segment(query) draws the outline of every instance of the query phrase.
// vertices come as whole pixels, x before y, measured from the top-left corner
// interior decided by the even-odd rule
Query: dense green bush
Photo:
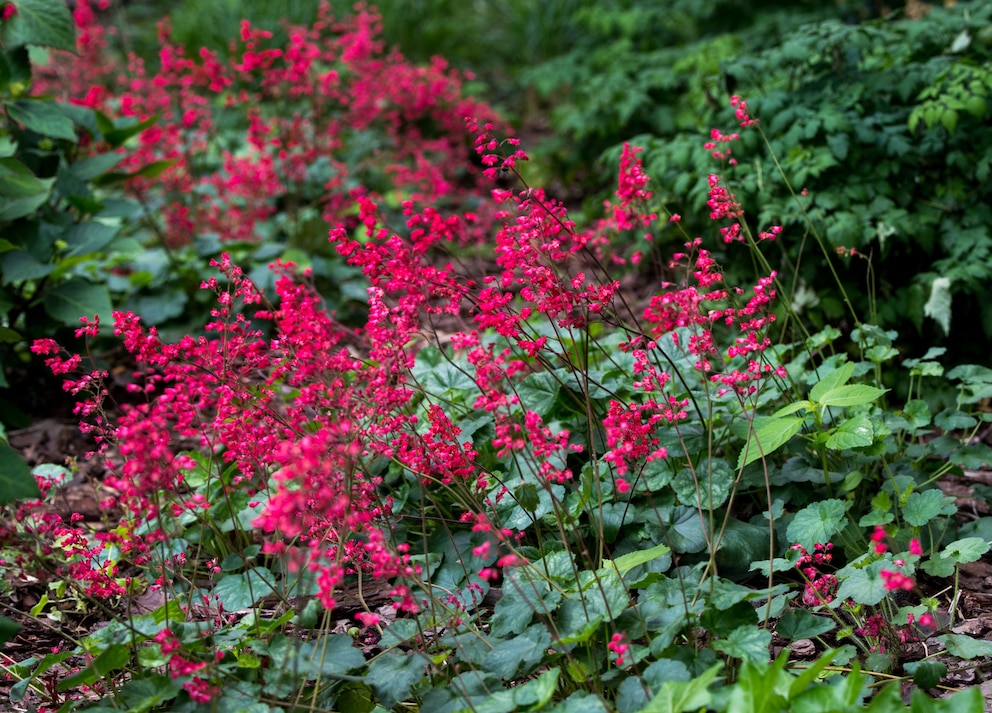
[[[842,17],[839,8],[794,6],[774,11],[763,9],[727,25],[709,21],[728,14],[694,17],[688,9],[611,5],[586,9],[577,15],[601,41],[534,69],[525,76],[551,98],[559,151],[577,174],[588,170],[592,156],[612,142],[633,139],[647,146],[646,163],[656,179],[661,200],[701,208],[707,198],[701,187],[710,168],[695,150],[698,132],[711,127],[717,100],[729,88],[745,96],[764,119],[764,133],[791,181],[811,194],[797,205],[752,135],[739,158],[741,182],[733,184],[739,199],[760,225],[780,223],[786,227],[785,240],[770,260],[784,272],[797,275],[792,300],[820,324],[845,319],[844,308],[831,282],[825,281],[820,256],[809,253],[804,210],[834,249],[854,256],[843,273],[846,289],[859,310],[874,314],[880,324],[896,327],[917,346],[935,340],[949,347],[952,360],[980,355],[992,334],[992,315],[981,308],[983,287],[992,276],[992,217],[989,213],[990,132],[992,13],[987,3],[964,3],[911,17],[900,11],[883,18]],[[687,225],[690,232],[707,230],[703,222]],[[605,155],[616,158],[616,146]]]
[[[793,185],[809,188],[809,197],[798,201],[833,249],[853,255],[844,277],[849,292],[859,308],[870,309],[879,323],[924,336],[915,343],[945,342],[956,359],[966,354],[978,355],[992,335],[992,316],[983,306],[985,286],[992,275],[992,219],[988,178],[992,169],[992,143],[988,129],[992,96],[992,9],[986,4],[962,3],[952,9],[935,9],[923,18],[896,18],[855,25],[828,22],[800,27],[761,52],[726,60],[722,70],[746,91],[756,112],[765,117],[763,131]],[[844,310],[824,279],[819,257],[804,250],[805,222],[770,161],[750,150],[737,158],[748,175],[735,185],[738,196],[760,224],[785,223],[789,248],[776,262],[786,268],[796,265],[800,279],[813,293],[802,297],[816,319],[840,320]],[[671,198],[685,196],[708,169],[693,157],[688,138],[673,143],[659,139],[648,160]],[[696,192],[695,206],[706,199]],[[873,288],[877,301],[868,303]]]

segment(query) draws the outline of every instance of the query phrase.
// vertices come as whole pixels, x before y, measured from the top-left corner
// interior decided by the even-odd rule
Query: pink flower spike
[[[911,555],[921,556],[923,552],[922,546],[918,538],[912,538],[909,544],[909,551]]]
[[[379,623],[380,619],[378,614],[363,611],[355,614],[355,618],[361,622],[365,626],[373,626]]]

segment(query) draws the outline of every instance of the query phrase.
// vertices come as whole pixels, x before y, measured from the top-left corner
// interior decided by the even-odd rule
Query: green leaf
[[[772,418],[776,418],[789,415],[801,410],[811,410],[815,408],[815,404],[813,402],[806,400],[800,400],[782,407],[772,414]]]
[[[845,407],[862,405],[872,403],[888,390],[860,384],[848,384],[837,387],[826,392],[815,402],[822,406],[830,406]]]
[[[940,641],[944,642],[948,653],[962,659],[969,660],[980,657],[992,656],[992,641],[978,640],[970,636],[949,633],[937,637]]]
[[[908,401],[903,411],[903,415],[909,423],[912,429],[916,429],[923,428],[929,425],[932,418],[928,403],[923,400],[920,399]]]
[[[162,675],[148,677],[136,678],[131,680],[121,688],[117,696],[129,713],[144,713],[152,710],[161,705],[162,701],[174,699],[179,693],[178,687],[171,686],[169,677]]]
[[[859,416],[846,419],[840,423],[827,440],[826,447],[835,450],[842,450],[859,447],[869,446],[873,443],[874,432],[871,420],[863,416]],[[846,388],[856,388],[854,387],[842,387]]]
[[[570,593],[560,606],[557,619],[557,627],[561,642],[574,642],[588,640],[589,636],[595,632],[597,621],[614,620],[630,605],[630,594],[616,570],[604,568],[594,573],[586,571],[581,573],[581,592]]]
[[[785,711],[790,708],[783,693],[784,684],[791,680],[792,676],[784,671],[788,652],[784,652],[770,665],[745,661],[741,668],[736,683],[731,692],[728,710],[735,711]]]
[[[111,242],[117,234],[119,228],[94,221],[88,221],[71,226],[65,233],[64,239],[73,255],[84,255],[99,251]]]
[[[129,139],[155,124],[158,118],[156,114],[143,121],[135,121],[131,119],[124,119],[114,122],[100,112],[95,113],[97,125],[106,142],[114,148],[119,148]],[[118,180],[122,177],[129,177],[146,174],[141,174],[141,170],[130,174],[106,174],[100,177],[100,181],[95,181],[99,184],[110,179],[113,175]],[[158,161],[153,164],[166,164],[163,169],[175,162],[171,161]]]
[[[585,691],[577,691],[569,696],[560,703],[552,708],[546,709],[546,713],[611,713],[611,711],[599,696],[591,694]]]
[[[841,585],[836,594],[836,599],[843,601],[850,599],[860,604],[874,606],[883,600],[888,593],[885,587],[885,583],[879,573],[882,568],[890,566],[886,561],[880,560],[861,568],[851,565],[846,566],[836,573]]]
[[[323,636],[316,640],[301,642],[297,656],[309,665],[306,671],[307,680],[315,680],[321,677],[335,677],[361,667],[365,664],[365,659],[361,651],[355,648],[353,638],[343,634],[333,634]]]
[[[671,486],[678,496],[681,504],[691,507],[702,507],[705,511],[717,508],[725,503],[735,483],[735,473],[725,461],[716,458],[712,459],[707,458],[702,460],[695,468],[686,467],[680,470],[671,482]]]
[[[36,99],[20,99],[6,105],[7,113],[11,119],[21,124],[27,129],[36,133],[56,139],[63,139],[75,142],[77,138],[72,121],[59,109],[57,103],[52,100]]]
[[[221,576],[211,591],[211,596],[216,598],[224,607],[225,611],[232,612],[242,611],[250,608],[261,599],[277,591],[275,585],[275,577],[269,570],[263,567],[259,567],[243,573]]]
[[[0,163],[0,200],[0,221],[8,222],[31,214],[47,201],[55,179],[39,179],[21,162],[13,158],[1,158]]]
[[[508,713],[512,711],[532,711],[545,710],[545,706],[549,703],[558,685],[558,679],[561,673],[561,668],[554,668],[544,672],[538,677],[523,684],[514,685],[510,688],[493,692],[477,701],[473,701],[470,710],[474,713]]]
[[[551,635],[544,625],[539,624],[530,627],[524,632],[512,638],[500,642],[487,654],[482,662],[483,668],[505,679],[514,679],[523,665],[525,674],[542,661],[551,645]]]
[[[109,152],[101,154],[73,163],[68,170],[75,178],[85,181],[91,180],[107,172],[122,161],[125,157],[123,153]]]
[[[948,669],[946,665],[937,661],[919,661],[917,662],[909,662],[904,664],[904,669],[913,676],[913,681],[915,685],[924,690],[935,688],[946,674]]]
[[[810,505],[798,512],[787,528],[787,536],[790,542],[799,544],[809,552],[813,551],[816,544],[828,543],[835,534],[841,530],[846,522],[846,502],[836,499],[828,499]]]
[[[112,645],[98,656],[84,669],[70,676],[61,679],[56,686],[57,690],[62,691],[70,690],[80,686],[89,685],[111,672],[126,666],[130,659],[130,648],[120,643]]]
[[[950,460],[953,464],[957,465],[967,470],[978,470],[987,465],[992,464],[992,448],[983,443],[973,443],[955,450],[951,453]]]
[[[780,618],[776,626],[776,633],[781,636],[791,641],[814,638],[833,630],[837,625],[835,621],[827,617],[818,616],[805,609],[788,609]]]
[[[97,314],[103,323],[110,323],[112,319],[112,307],[109,292],[106,286],[95,284],[80,278],[73,278],[61,284],[46,290],[43,299],[43,303],[49,315],[69,326],[79,326],[79,319],[83,316],[92,317]]]
[[[5,505],[19,500],[40,498],[41,494],[30,469],[18,452],[5,443],[0,442],[0,505]]]
[[[522,407],[526,410],[533,411],[545,417],[551,410],[557,400],[561,385],[558,379],[552,372],[538,372],[527,377],[517,386],[516,390]]]
[[[958,115],[956,111],[950,110],[944,110],[940,115],[940,121],[943,126],[948,132],[948,133],[953,135],[958,121]]]
[[[707,539],[703,524],[700,519],[700,514],[695,508],[679,506],[673,510],[668,533],[669,541],[674,551],[681,553],[693,553],[702,551],[707,545]]]
[[[617,569],[621,576],[625,576],[630,571],[639,566],[665,556],[671,553],[671,549],[665,545],[657,545],[648,549],[634,551],[616,558],[613,562],[613,566]],[[609,566],[608,562],[605,566]]]
[[[75,43],[74,22],[66,4],[61,0],[16,0],[16,14],[1,27],[3,43],[7,48],[30,44],[75,52]]]
[[[6,617],[0,617],[0,646],[14,638],[21,629],[21,625],[14,621]]]
[[[737,465],[738,470],[755,461],[767,456],[789,441],[803,426],[805,419],[800,417],[786,417],[782,418],[770,418],[759,422],[755,419],[756,425],[739,457]]]
[[[728,635],[726,639],[720,639],[713,642],[713,648],[730,656],[754,663],[766,663],[769,658],[769,648],[772,638],[771,632],[752,624],[738,627]]]
[[[955,541],[946,546],[941,552],[941,557],[948,559],[960,564],[973,562],[979,560],[990,548],[990,544],[984,540],[978,537],[967,537]]]
[[[383,707],[391,710],[400,702],[410,697],[411,688],[426,677],[426,671],[431,662],[429,658],[417,652],[408,653],[386,652],[373,659],[369,666],[368,672],[364,677],[364,682],[371,686]]]
[[[515,487],[513,493],[514,498],[521,508],[530,513],[535,513],[541,502],[539,493],[537,487],[534,483],[524,482]]]
[[[933,489],[913,492],[908,497],[902,511],[907,524],[916,527],[922,527],[941,515],[954,515],[957,510],[952,497],[946,496],[938,489]]]
[[[809,394],[810,400],[816,403],[820,403],[822,395],[844,384],[850,379],[854,371],[854,364],[851,362],[847,362],[842,365],[819,380],[811,389]]]
[[[688,710],[696,710],[708,706],[713,697],[708,688],[715,679],[723,664],[716,664],[699,676],[689,682],[673,681],[666,681],[645,708],[641,709],[640,713],[681,713]]]
[[[943,411],[937,415],[934,421],[935,425],[945,431],[949,431],[973,428],[977,423],[974,417],[964,412],[950,408]]]

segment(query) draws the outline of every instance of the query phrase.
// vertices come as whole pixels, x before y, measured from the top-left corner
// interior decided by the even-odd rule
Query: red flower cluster
[[[286,44],[275,47],[271,34],[242,22],[239,41],[228,61],[206,48],[190,53],[172,41],[167,21],[160,26],[159,68],[151,73],[140,59],[132,56],[127,67],[118,66],[107,51],[106,31],[91,0],[77,0],[74,11],[79,55],[53,62],[39,77],[40,88],[71,102],[94,108],[114,117],[157,120],[139,135],[137,149],[129,149],[117,170],[134,172],[156,162],[168,162],[168,169],[153,178],[135,175],[126,185],[135,196],[156,206],[147,218],[160,217],[159,231],[170,245],[186,245],[195,235],[216,234],[223,240],[258,241],[273,229],[267,225],[280,204],[316,207],[329,226],[346,221],[356,195],[373,195],[395,188],[414,199],[437,203],[456,202],[478,194],[479,185],[465,180],[474,174],[462,121],[468,114],[497,121],[491,109],[463,95],[462,75],[449,69],[439,57],[427,68],[413,65],[396,52],[387,52],[381,38],[381,18],[373,11],[359,6],[352,16],[338,20],[326,1],[321,4],[317,21],[307,27],[289,27]],[[375,136],[377,148],[359,157],[345,156],[345,149],[360,135]],[[222,124],[241,126],[241,139],[221,130]]]

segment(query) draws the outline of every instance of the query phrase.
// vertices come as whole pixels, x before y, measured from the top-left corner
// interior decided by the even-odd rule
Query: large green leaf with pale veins
[[[3,24],[1,32],[4,45],[9,48],[30,44],[75,52],[75,42],[74,21],[64,0],[16,0],[16,14],[8,21]]]

